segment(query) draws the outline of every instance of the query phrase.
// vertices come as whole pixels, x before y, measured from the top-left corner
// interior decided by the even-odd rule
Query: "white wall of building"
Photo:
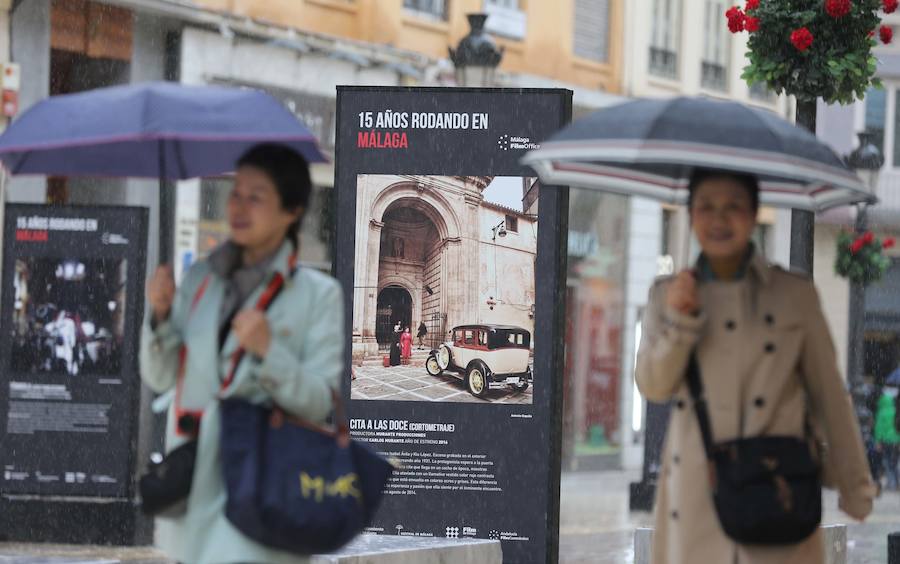
[[[667,1],[652,0],[626,2],[625,31],[625,94],[637,97],[661,97],[681,95],[705,95],[736,100],[766,108],[785,116],[789,105],[786,97],[772,97],[768,102],[751,97],[749,88],[741,77],[746,61],[745,57],[748,34],[744,32],[736,34],[727,33],[727,22],[723,14],[714,20],[725,30],[727,54],[727,87],[724,91],[707,89],[701,85],[701,66],[706,38],[705,19],[706,0],[667,0],[676,15],[679,29],[675,43],[679,61],[677,78],[663,78],[650,73],[650,49],[653,37],[652,27],[653,15]],[[721,5],[726,10],[735,3],[722,1]]]

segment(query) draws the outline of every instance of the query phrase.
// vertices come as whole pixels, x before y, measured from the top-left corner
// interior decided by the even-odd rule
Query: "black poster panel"
[[[530,169],[519,164],[521,157],[569,121],[572,95],[566,90],[343,87],[338,89],[337,190],[338,214],[336,272],[351,302],[346,321],[353,331],[347,359],[353,369],[344,383],[354,436],[402,464],[390,483],[371,532],[395,535],[501,539],[505,563],[555,562],[557,550],[561,384],[560,316],[564,283],[561,273],[567,206],[564,192],[541,186]]]
[[[127,207],[70,207],[8,204],[5,217],[0,328],[4,337],[0,343],[0,494],[20,495],[131,498],[140,387],[137,365],[139,323],[142,315],[147,231],[147,209]]]

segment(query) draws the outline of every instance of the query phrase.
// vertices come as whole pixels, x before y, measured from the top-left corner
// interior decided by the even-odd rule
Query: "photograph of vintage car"
[[[440,376],[446,371],[456,374],[464,381],[466,388],[473,396],[483,398],[490,390],[511,388],[523,392],[532,384],[533,377],[530,365],[530,333],[525,329],[513,326],[491,325],[472,325],[453,328],[451,341],[430,352],[425,368],[430,376]]]
[[[357,180],[357,210],[353,302],[351,398],[355,400],[457,402],[493,404],[532,404],[534,391],[529,369],[534,349],[539,182],[531,177],[400,175],[358,175]]]

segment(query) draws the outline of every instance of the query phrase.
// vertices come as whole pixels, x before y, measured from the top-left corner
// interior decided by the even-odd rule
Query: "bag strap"
[[[179,354],[179,365],[177,377],[174,405],[177,416],[190,415],[198,418],[202,416],[202,410],[185,410],[181,408],[181,399],[187,355],[187,347],[182,345]],[[276,272],[256,303],[256,310],[266,311],[274,301],[283,289],[285,281],[281,273]],[[232,355],[232,365],[227,378],[221,383],[220,392],[224,391],[233,381],[239,364],[243,358],[246,352],[241,346]],[[207,275],[200,284],[192,300],[190,313],[193,313],[206,292],[211,276]],[[296,251],[289,258],[290,277],[293,278],[298,268],[298,259]]]
[[[334,407],[334,418],[332,427],[323,424],[313,423],[302,417],[290,414],[277,404],[273,404],[268,423],[274,428],[279,428],[287,422],[295,426],[302,427],[330,437],[334,437],[341,447],[346,448],[351,442],[350,429],[343,401],[340,392],[332,388],[331,395]]]
[[[280,272],[276,272],[266,288],[261,295],[256,304],[256,309],[263,312],[267,311],[283,289],[285,282],[284,278]],[[246,353],[244,347],[239,347],[232,355],[232,365],[228,377],[222,382],[220,391],[224,391],[233,381],[239,365]],[[290,274],[292,278],[296,270],[296,264],[295,255],[291,255],[291,270]]]
[[[700,429],[705,452],[708,459],[712,459],[713,443],[711,426],[702,382],[700,377],[700,373],[696,350],[691,351],[687,366],[686,377]]]

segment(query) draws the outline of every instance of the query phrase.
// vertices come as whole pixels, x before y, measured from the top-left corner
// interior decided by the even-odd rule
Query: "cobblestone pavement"
[[[636,527],[649,526],[652,522],[650,513],[628,513],[628,484],[639,476],[635,473],[611,471],[601,472],[567,473],[563,475],[561,491],[560,564],[634,564],[633,533]],[[157,551],[148,548],[88,547],[56,545],[0,543],[0,564],[174,564]],[[888,533],[900,530],[900,492],[886,492],[876,501],[875,510],[864,524],[850,524],[849,519],[837,510],[837,495],[828,491],[825,498],[825,523],[848,523],[848,564],[884,564],[887,558],[886,541]]]
[[[438,377],[430,376],[425,370],[423,365],[414,364],[390,367],[367,365],[353,367],[356,379],[351,382],[351,399],[375,400],[486,403],[515,404],[531,404],[533,395],[531,386],[523,393],[512,389],[490,390],[484,399],[476,398],[467,391],[463,380],[448,373]]]

